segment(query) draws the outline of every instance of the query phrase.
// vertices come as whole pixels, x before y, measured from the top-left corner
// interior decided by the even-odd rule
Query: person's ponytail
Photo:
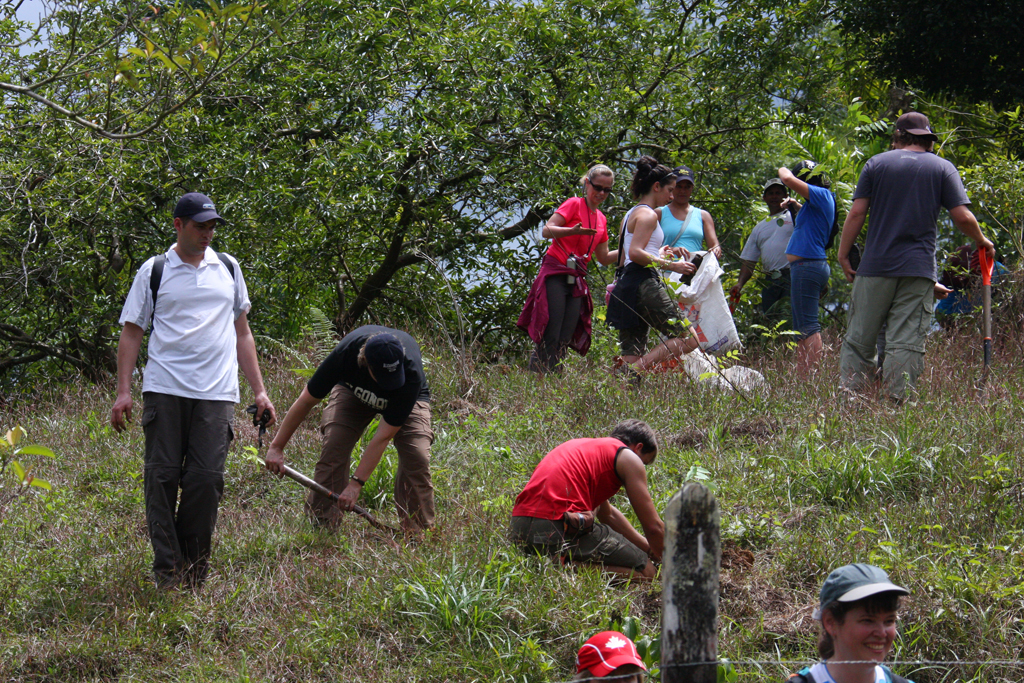
[[[631,193],[636,200],[648,193],[655,183],[664,183],[667,178],[671,177],[673,171],[668,167],[659,163],[657,159],[648,155],[640,156],[636,163],[636,167],[631,186]]]

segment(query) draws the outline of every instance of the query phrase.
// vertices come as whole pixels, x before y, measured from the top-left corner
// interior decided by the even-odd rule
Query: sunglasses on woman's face
[[[608,194],[612,191],[612,186],[606,186],[608,187],[598,185],[588,179],[590,185],[596,192]]]

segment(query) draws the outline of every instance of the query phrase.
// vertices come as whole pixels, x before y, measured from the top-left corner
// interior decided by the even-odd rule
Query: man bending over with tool
[[[321,419],[322,446],[320,459],[315,468],[314,480],[332,491],[343,489],[336,507],[327,496],[312,491],[307,497],[306,510],[316,524],[334,528],[340,519],[339,508],[350,512],[356,504],[361,490],[379,462],[388,444],[394,439],[399,461],[393,490],[402,528],[408,533],[417,533],[434,524],[434,499],[429,467],[429,449],[433,439],[428,387],[417,342],[405,332],[375,325],[367,325],[350,332],[321,364],[289,410],[269,448],[265,463],[268,470],[283,475],[284,447],[311,409],[329,393],[330,397]],[[375,433],[364,449],[356,470],[349,475],[351,452],[366,428],[379,412],[381,419]]]
[[[605,570],[633,578],[653,579],[656,570],[651,560],[660,561],[664,546],[664,525],[656,510],[648,489],[645,467],[655,460],[658,447],[654,431],[644,422],[631,419],[618,423],[609,438],[575,439],[561,444],[541,460],[523,491],[518,496],[512,512],[510,535],[513,542],[524,550],[561,558],[561,562],[599,563]],[[646,535],[640,534],[609,500],[623,487]],[[595,515],[601,524],[594,524]]]

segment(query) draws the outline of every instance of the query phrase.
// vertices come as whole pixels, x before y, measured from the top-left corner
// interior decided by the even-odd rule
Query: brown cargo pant
[[[393,442],[398,454],[398,465],[395,478],[394,497],[402,527],[405,531],[417,531],[434,526],[434,505],[433,488],[429,469],[430,449],[434,436],[431,427],[431,415],[429,402],[418,401],[410,415],[395,436]],[[314,472],[314,481],[337,493],[342,492],[348,484],[352,451],[367,427],[379,412],[357,399],[351,390],[339,384],[332,390],[321,419],[321,456]],[[306,512],[319,526],[334,527],[340,519],[342,512],[332,500],[315,492],[310,492],[305,503]]]

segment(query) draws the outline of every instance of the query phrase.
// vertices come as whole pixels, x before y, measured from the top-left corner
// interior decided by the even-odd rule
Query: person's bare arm
[[[379,463],[387,446],[398,432],[402,426],[393,426],[381,420],[373,437],[364,449],[354,475],[363,481],[367,481]],[[341,509],[351,511],[357,502],[363,486],[358,482],[350,478],[347,486],[341,495],[338,504]]]
[[[701,210],[704,236],[704,241],[708,251],[712,252],[716,257],[720,259],[722,255],[722,250],[716,233],[714,221],[709,212]]]
[[[283,473],[281,467],[284,463],[283,451],[295,431],[315,405],[321,401],[310,394],[305,386],[300,395],[288,410],[269,447],[265,460],[265,466],[269,471],[282,475]]]
[[[608,250],[608,241],[606,240],[598,244],[594,251],[594,257],[601,265],[610,265],[618,261],[619,253],[618,249],[612,250]]]
[[[257,417],[261,416],[265,410],[269,410],[271,417],[267,424],[272,426],[276,421],[276,411],[265,389],[260,369],[253,335],[247,321],[247,315],[244,311],[235,321],[236,341],[236,349],[239,365],[254,394],[254,400],[257,407]]]
[[[582,222],[570,227],[566,226],[566,218],[556,211],[547,222],[542,230],[542,236],[551,239],[576,235],[595,235],[598,230],[591,228],[586,228],[582,227]]]
[[[697,269],[693,264],[685,261],[671,261],[664,258],[652,256],[645,250],[658,224],[656,213],[652,210],[642,211],[636,211],[631,219],[633,226],[633,235],[628,252],[630,260],[641,265],[655,265],[660,268],[685,274],[693,272]]]
[[[743,287],[750,279],[753,276],[756,264],[755,262],[741,259],[741,268],[737,283],[733,287],[730,292],[733,296],[737,296]]]
[[[982,232],[975,216],[966,205],[960,205],[950,210],[949,213],[955,227],[968,237],[973,240],[979,250],[984,249],[987,253],[989,260],[994,263],[995,257],[994,244],[984,236]]]
[[[788,188],[800,195],[806,201],[809,197],[809,189],[808,184],[798,178],[786,167],[781,167],[778,171],[778,176]]]
[[[660,560],[664,549],[664,525],[657,511],[648,489],[645,466],[638,455],[630,449],[621,450],[615,464],[616,471],[623,482],[626,493],[641,525],[649,545],[648,554],[655,560]]]
[[[111,416],[111,423],[117,433],[126,430],[126,422],[131,420],[132,403],[131,390],[131,380],[145,331],[142,327],[130,322],[125,322],[120,337],[117,352],[117,393]]]
[[[844,222],[837,258],[838,263],[842,267],[848,281],[853,283],[856,273],[849,259],[849,254],[864,225],[870,204],[870,198],[862,197],[854,200],[850,210]]]
[[[650,545],[647,539],[636,530],[619,510],[607,500],[602,505],[598,507],[596,515],[599,520],[620,534],[628,541],[650,555]]]

